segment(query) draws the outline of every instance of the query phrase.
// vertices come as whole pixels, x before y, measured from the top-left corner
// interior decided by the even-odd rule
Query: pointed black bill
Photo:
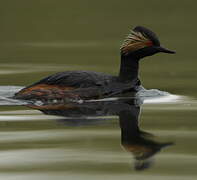
[[[166,142],[168,143],[163,143],[161,144],[161,148],[163,148],[174,145],[176,143],[172,142]]]
[[[158,51],[160,52],[174,54],[175,52],[176,51],[172,51],[160,46],[161,47],[157,47]]]

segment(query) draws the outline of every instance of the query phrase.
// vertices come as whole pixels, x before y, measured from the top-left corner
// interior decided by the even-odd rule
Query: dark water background
[[[120,131],[118,117],[109,117],[104,120],[88,124],[68,124],[58,121],[59,117],[47,116],[38,111],[22,106],[0,106],[0,179],[7,179],[78,179],[82,180],[107,178],[112,179],[170,179],[192,180],[197,178],[197,147],[196,143],[197,131],[197,125],[196,116],[197,104],[196,100],[197,96],[196,49],[197,45],[196,36],[197,27],[196,18],[196,8],[197,2],[193,0],[184,0],[180,1],[174,0],[156,1],[158,0],[141,1],[125,0],[121,1],[87,0],[80,1],[48,0],[11,0],[1,1],[0,2],[0,85],[25,86],[47,75],[64,70],[90,70],[116,74],[119,69],[119,48],[120,44],[130,29],[137,25],[142,25],[148,27],[157,33],[163,45],[177,52],[176,55],[159,54],[145,59],[141,62],[141,77],[143,84],[147,89],[154,88],[179,95],[179,100],[171,99],[164,102],[143,104],[139,126],[145,130],[152,133],[162,141],[170,140],[177,144],[165,149],[156,156],[154,165],[149,169],[139,173],[133,169],[133,160],[131,155],[123,150],[120,144]]]

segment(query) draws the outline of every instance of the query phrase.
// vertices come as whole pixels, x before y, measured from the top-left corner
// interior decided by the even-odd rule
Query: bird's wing
[[[102,73],[87,71],[64,71],[66,72],[62,72],[51,75],[31,85],[32,86],[40,84],[55,85],[72,87],[77,88],[85,88],[94,86],[98,86],[106,84],[112,80],[113,76]]]

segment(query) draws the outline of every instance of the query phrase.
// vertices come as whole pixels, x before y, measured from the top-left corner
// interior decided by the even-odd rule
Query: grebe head
[[[155,54],[160,52],[173,54],[176,52],[167,49],[161,46],[160,43],[160,42],[156,34],[150,30],[146,28],[141,26],[138,26],[134,28],[128,36],[123,43],[121,47],[121,53],[123,56],[127,56],[131,55],[139,59],[147,56],[151,56]]]

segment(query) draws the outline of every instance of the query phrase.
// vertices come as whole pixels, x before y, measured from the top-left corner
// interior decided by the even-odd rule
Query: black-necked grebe
[[[53,75],[47,77],[21,90],[15,94],[14,98],[28,100],[56,100],[65,98],[72,99],[86,99],[101,98],[108,97],[124,93],[124,92],[137,91],[140,86],[140,81],[138,77],[139,60],[147,56],[150,56],[160,52],[169,53],[176,53],[173,51],[171,51],[160,46],[160,43],[155,33],[146,28],[141,26],[136,26],[131,32],[127,38],[126,38],[121,47],[121,60],[120,71],[118,76],[114,76],[102,73],[97,72],[85,71],[69,71],[57,73]]]

